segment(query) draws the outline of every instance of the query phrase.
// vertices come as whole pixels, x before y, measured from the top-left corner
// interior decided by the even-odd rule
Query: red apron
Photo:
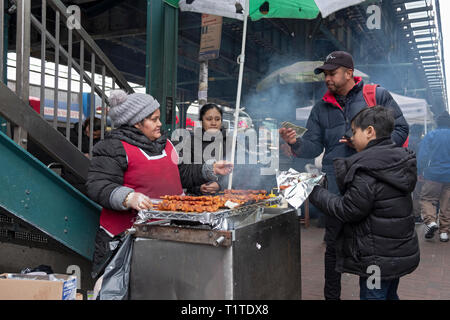
[[[124,186],[132,188],[136,192],[140,192],[152,198],[158,198],[164,195],[179,195],[183,193],[178,167],[178,156],[176,151],[171,142],[167,140],[165,149],[161,155],[150,157],[137,147],[122,141],[127,156],[128,166],[127,170],[124,174]],[[136,210],[116,211],[103,208],[100,217],[100,225],[110,233],[116,235],[124,231],[132,226],[137,214]]]

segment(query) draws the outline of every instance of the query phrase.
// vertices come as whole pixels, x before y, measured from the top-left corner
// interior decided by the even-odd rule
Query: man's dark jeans
[[[325,236],[326,248],[324,261],[325,269],[325,277],[324,296],[326,300],[339,300],[341,292],[341,274],[335,271],[336,265],[336,249],[335,247],[337,238],[343,227],[343,223],[336,218],[325,214]],[[328,186],[328,190],[333,193],[339,195],[340,193],[336,182],[336,178],[333,174],[327,173]]]
[[[369,289],[367,283],[368,278],[364,278],[360,277],[360,300],[399,300],[397,293],[399,282],[399,277],[391,280],[380,280],[380,288]]]

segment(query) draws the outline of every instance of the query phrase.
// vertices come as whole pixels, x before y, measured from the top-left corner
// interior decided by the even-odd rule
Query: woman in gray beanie
[[[150,198],[158,198],[164,195],[179,195],[183,193],[183,187],[188,188],[194,185],[200,185],[209,181],[217,181],[217,175],[228,175],[232,169],[232,164],[223,162],[200,166],[193,166],[188,170],[183,170],[181,176],[178,167],[178,155],[173,145],[161,131],[159,103],[150,95],[139,93],[127,94],[121,90],[115,90],[110,95],[109,101],[111,107],[109,115],[116,129],[105,135],[105,139],[94,146],[93,153],[86,184],[89,197],[103,207],[100,218],[100,229],[97,234],[93,265],[93,277],[96,277],[105,265],[110,254],[109,243],[113,238],[132,226],[138,210],[151,208]]]

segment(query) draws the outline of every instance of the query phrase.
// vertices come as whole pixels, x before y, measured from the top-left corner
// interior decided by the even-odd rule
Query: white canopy
[[[416,123],[420,124],[424,124],[426,122],[430,123],[433,119],[433,117],[427,102],[425,99],[414,98],[397,94],[392,92],[390,92],[392,96],[402,110],[403,114],[409,125],[416,124]]]
[[[432,122],[433,118],[430,109],[426,100],[422,99],[409,97],[390,92],[393,98],[397,103],[402,111],[405,118],[409,125],[416,124],[423,124]],[[307,107],[299,108],[296,109],[296,120],[307,120],[312,109],[312,105]]]

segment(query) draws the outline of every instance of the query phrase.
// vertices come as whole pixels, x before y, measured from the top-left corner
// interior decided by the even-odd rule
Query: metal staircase
[[[0,243],[18,243],[24,247],[38,247],[47,251],[58,250],[69,254],[68,261],[80,259],[92,260],[95,239],[101,207],[93,202],[27,151],[27,143],[31,140],[36,142],[40,148],[64,168],[85,182],[87,176],[89,160],[81,151],[83,84],[89,84],[91,92],[89,157],[92,155],[94,118],[97,111],[101,117],[101,139],[107,127],[106,119],[108,104],[106,93],[105,80],[107,76],[112,78],[112,89],[118,87],[130,93],[134,91],[125,79],[82,27],[77,25],[70,13],[60,0],[42,0],[40,18],[31,13],[31,0],[15,0],[16,12],[10,16],[16,19],[16,38],[15,45],[5,48],[9,43],[4,38],[5,15],[0,14],[0,79],[5,79],[7,52],[16,52],[16,76],[15,93],[4,83],[0,82],[0,117],[9,123],[6,133],[0,132]],[[41,90],[39,110],[34,110],[29,105],[30,41],[36,42],[40,38],[40,52],[33,51],[32,55],[41,59]],[[55,62],[54,87],[54,96],[46,98],[46,64],[50,62]],[[75,104],[78,109],[78,146],[70,143],[71,113]],[[58,89],[59,77],[58,67],[62,64],[67,65],[67,90]],[[53,117],[50,121],[45,113],[45,100],[53,97]],[[65,94],[67,104],[66,121],[61,121],[59,103]],[[17,252],[14,265],[19,266],[30,258]],[[101,108],[95,108],[94,95],[101,98]],[[6,12],[5,1],[0,0],[0,13]],[[71,86],[73,81],[79,81],[79,89],[75,92]],[[11,266],[7,260],[0,262],[0,269]],[[67,32],[67,37],[61,42],[61,32]],[[94,75],[101,75],[100,85]],[[1,244],[0,251],[5,250],[7,246]],[[13,272],[18,270],[0,270],[4,272]],[[28,237],[19,236],[27,233]],[[65,132],[65,136],[58,129]]]

